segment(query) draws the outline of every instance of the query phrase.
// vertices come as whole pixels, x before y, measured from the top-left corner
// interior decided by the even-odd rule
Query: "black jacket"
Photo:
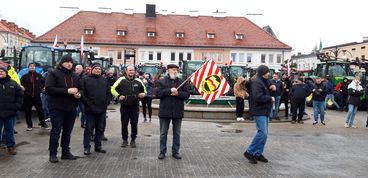
[[[25,88],[24,95],[30,96],[33,97],[40,97],[40,93],[41,93],[45,85],[45,81],[44,77],[40,74],[36,72],[29,72],[21,77],[21,85]]]
[[[85,105],[86,113],[90,113],[97,114],[105,113],[110,100],[111,100],[110,87],[110,86],[107,80],[101,76],[91,74],[90,76],[87,76],[81,79],[80,84],[80,92],[82,96],[82,100]]]
[[[79,80],[78,76],[72,71],[61,67],[54,70],[50,73],[47,76],[45,85],[46,93],[49,97],[49,110],[53,110],[55,109],[63,111],[74,111],[76,108],[78,101],[79,100],[74,97],[74,95],[68,94],[68,89],[71,88],[79,88]]]
[[[281,93],[282,98],[287,98],[289,97],[289,93],[292,87],[292,81],[291,83],[290,79],[286,78],[287,79],[283,79],[282,82],[283,87],[282,94]]]
[[[277,97],[277,96],[281,96],[283,93],[283,85],[281,81],[279,80],[273,80],[273,79],[270,81],[271,85],[275,85],[276,87],[276,91],[272,92],[271,91],[271,95]]]
[[[314,84],[312,89],[311,90],[312,94],[313,92],[313,100],[318,101],[325,101],[326,96],[327,94],[327,90],[325,85],[321,83],[322,84]]]
[[[363,96],[364,92],[364,90],[359,91],[351,88],[349,88],[348,91],[349,96],[348,100],[348,104],[351,104],[357,107],[360,105],[360,97]]]
[[[178,79],[172,80],[167,76],[163,79],[158,81],[157,86],[157,96],[160,100],[159,113],[159,117],[165,119],[165,118],[174,119],[182,119],[184,116],[184,101],[188,99],[190,94],[189,93],[188,85],[184,84],[181,88],[179,88],[178,94],[180,95],[176,96],[171,96],[171,88],[177,88],[182,82],[182,80]]]
[[[106,76],[106,80],[107,79],[110,86],[114,86],[112,85],[117,81],[117,77],[113,76]]]
[[[121,106],[139,106],[139,102],[138,95],[140,93],[145,93],[145,87],[141,80],[139,78],[135,78],[131,80],[130,80],[125,77],[123,77],[118,79],[119,84],[115,87],[113,86],[112,88],[119,94],[118,98],[121,95],[125,96],[125,99],[121,101]]]
[[[296,100],[300,101],[302,100],[306,100],[306,97],[310,94],[310,90],[308,86],[307,85],[303,83],[304,84],[297,84],[293,85],[290,91],[290,96],[291,100]]]
[[[11,117],[16,115],[17,110],[20,110],[22,106],[23,100],[23,92],[21,88],[15,81],[11,80],[9,76],[8,76],[4,79],[0,79],[0,119]]]
[[[272,106],[272,100],[269,89],[269,84],[270,84],[267,79],[262,78],[261,76],[257,76],[256,80],[253,81],[251,86],[251,90],[250,99],[251,100],[250,104],[251,110],[250,108],[251,116],[269,116]]]

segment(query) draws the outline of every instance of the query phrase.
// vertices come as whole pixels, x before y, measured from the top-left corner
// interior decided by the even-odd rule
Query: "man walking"
[[[7,73],[8,69],[4,66],[0,66],[0,128],[4,127],[4,138],[5,136],[7,150],[9,154],[14,155],[16,154],[15,146],[14,129],[14,122],[17,111],[21,108],[23,101],[23,92],[20,86],[14,81],[10,77]],[[0,130],[0,135],[1,137],[1,128]],[[0,142],[2,138],[0,137]]]
[[[107,105],[109,104],[111,96],[110,91],[110,86],[108,82],[105,78],[101,76],[102,69],[100,63],[93,63],[91,69],[91,75],[83,78],[80,83],[81,87],[80,92],[82,96],[83,103],[85,106],[85,110],[87,117],[86,123],[86,127],[84,131],[84,138],[83,142],[84,146],[84,154],[87,155],[91,154],[90,149],[90,140],[94,127],[95,129],[95,135],[94,139],[95,145],[95,151],[101,153],[106,153],[106,151],[102,149],[101,141],[103,133],[104,127],[104,123],[106,119],[105,114],[106,116]]]
[[[25,87],[24,96],[24,107],[27,125],[27,131],[31,131],[33,127],[32,118],[32,106],[35,106],[38,116],[41,127],[47,129],[49,128],[45,121],[43,108],[42,107],[41,93],[43,89],[45,84],[45,80],[42,75],[38,73],[35,71],[36,67],[35,63],[30,63],[28,66],[29,72],[21,77],[21,85]]]
[[[189,98],[189,94],[188,85],[183,85],[180,89],[176,88],[183,82],[178,77],[178,66],[174,64],[167,65],[168,73],[169,75],[158,81],[157,92],[157,96],[160,100],[159,112],[160,126],[160,153],[157,159],[164,159],[167,149],[167,137],[170,121],[172,122],[173,134],[172,156],[176,159],[182,159],[181,155],[179,154],[180,144],[180,137],[182,120],[184,113],[184,101]]]
[[[144,85],[140,79],[136,77],[135,67],[132,65],[126,66],[126,76],[120,78],[116,81],[111,89],[111,93],[118,98],[121,104],[120,111],[121,115],[122,131],[122,136],[123,142],[121,147],[128,147],[128,125],[130,121],[131,127],[131,138],[130,147],[135,148],[137,143],[135,142],[138,131],[138,127],[139,105],[139,99],[145,98],[146,93]]]
[[[62,129],[61,146],[62,150],[62,154],[61,159],[72,160],[76,160],[76,158],[70,151],[70,143],[71,135],[73,128],[76,116],[76,107],[78,103],[78,100],[81,96],[79,92],[79,80],[77,75],[72,71],[73,65],[73,58],[69,55],[64,55],[61,59],[59,64],[57,68],[50,73],[48,75],[46,79],[46,92],[49,97],[49,105],[51,120],[52,128],[50,134],[49,150],[50,154],[49,161],[52,163],[56,163],[59,161],[57,157],[57,151],[59,143],[59,138]]]
[[[268,161],[263,155],[265,145],[267,140],[268,130],[269,117],[273,102],[275,102],[275,98],[271,96],[269,88],[271,87],[268,81],[269,73],[269,68],[264,65],[260,65],[257,70],[257,76],[256,80],[252,82],[251,91],[252,91],[250,95],[252,102],[250,106],[251,108],[251,116],[255,119],[256,123],[257,132],[247,150],[245,151],[244,156],[248,159],[251,164],[257,164],[257,161],[268,162]]]

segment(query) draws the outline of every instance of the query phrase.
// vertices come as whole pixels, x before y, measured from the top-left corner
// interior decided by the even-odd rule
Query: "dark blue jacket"
[[[270,81],[271,85],[275,85],[276,86],[276,90],[275,92],[271,92],[271,95],[277,97],[277,96],[281,96],[283,93],[283,85],[281,81],[279,80],[273,80],[273,79]]]
[[[261,76],[257,76],[256,80],[253,81],[251,86],[250,103],[251,116],[269,116],[272,106],[272,100],[269,89],[270,84],[267,79],[262,78]]]
[[[11,117],[16,115],[17,110],[20,110],[23,102],[23,92],[20,86],[8,76],[6,78],[2,79],[0,79],[0,119]]]
[[[296,84],[292,86],[290,93],[290,98],[293,100],[299,100],[297,101],[305,100],[306,98],[310,93],[309,87],[305,84],[304,83],[302,84]]]
[[[314,84],[312,90],[311,88],[313,95],[313,100],[316,101],[325,101],[326,95],[327,95],[326,91],[326,87],[325,85],[321,83],[322,84]]]
[[[91,74],[90,76],[87,76],[81,79],[80,86],[80,92],[82,96],[82,100],[85,105],[86,111],[87,113],[100,114],[105,113],[107,109],[107,107],[111,99],[110,86],[107,80],[101,76]]]

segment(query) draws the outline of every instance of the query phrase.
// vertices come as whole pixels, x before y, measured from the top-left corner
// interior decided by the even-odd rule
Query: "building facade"
[[[139,13],[129,14],[113,12],[107,13],[85,11],[81,11],[31,42],[39,44],[52,45],[57,34],[60,43],[66,42],[71,45],[79,46],[80,40],[83,35],[86,50],[91,49],[100,56],[108,56],[113,58],[115,64],[122,64],[159,63],[167,64],[174,63],[178,64],[184,60],[197,60],[214,59],[220,65],[228,64],[231,57],[233,63],[251,67],[256,67],[262,64],[266,64],[273,68],[277,69],[281,68],[280,64],[291,57],[291,47],[283,43],[278,39],[268,33],[244,17],[222,17],[156,14],[154,10],[148,8],[146,13]]]
[[[338,45],[329,47],[323,48],[323,53],[326,53],[334,57],[337,55],[338,58],[345,59],[352,61],[356,60],[357,59],[362,60],[366,60],[368,57],[368,37],[363,37],[363,41],[361,42],[355,42],[343,44]]]
[[[317,57],[316,53],[306,54],[297,53],[299,54],[291,56],[291,61],[296,64],[296,67],[298,71],[307,70],[311,70],[316,69],[317,65],[318,64],[322,62],[317,58]]]

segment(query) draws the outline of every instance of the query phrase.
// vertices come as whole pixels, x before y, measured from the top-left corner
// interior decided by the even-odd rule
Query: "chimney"
[[[146,12],[145,16],[148,17],[156,17],[156,13],[155,6],[154,4],[146,4]]]
[[[363,38],[363,42],[368,42],[368,36],[364,36]]]

